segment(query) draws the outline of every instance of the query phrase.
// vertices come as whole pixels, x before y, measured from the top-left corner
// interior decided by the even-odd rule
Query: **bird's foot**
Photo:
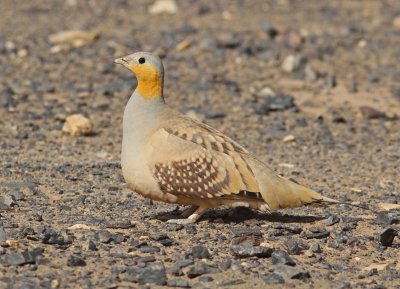
[[[174,224],[179,224],[183,225],[194,224],[208,209],[208,207],[204,207],[192,206],[183,212],[182,214],[188,215],[191,214],[185,219],[171,219],[167,221],[167,223]]]
[[[181,215],[183,218],[187,218],[191,216],[199,207],[200,206],[191,205],[191,206],[183,210],[183,213],[182,211]]]

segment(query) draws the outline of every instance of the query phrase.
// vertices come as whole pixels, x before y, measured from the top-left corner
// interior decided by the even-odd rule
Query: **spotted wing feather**
[[[162,140],[157,140],[158,145],[155,151],[163,155],[163,161],[154,163],[153,169],[153,173],[163,191],[177,195],[184,195],[190,197],[213,198],[219,197],[224,198],[245,199],[249,197],[253,198],[259,195],[249,194],[245,194],[246,191],[255,193],[259,192],[258,184],[251,169],[242,156],[249,153],[238,144],[221,133],[203,124],[191,121],[191,119],[183,118],[182,123],[179,127],[171,127],[165,126],[158,134],[163,135]],[[175,148],[174,152],[166,148]]]

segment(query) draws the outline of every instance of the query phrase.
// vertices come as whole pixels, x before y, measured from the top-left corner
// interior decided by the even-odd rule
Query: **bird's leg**
[[[183,218],[187,218],[195,212],[199,207],[200,206],[192,205],[191,206],[185,209],[184,210],[181,214],[181,215]]]
[[[197,208],[196,209],[188,218],[184,219],[171,219],[167,221],[167,223],[174,224],[183,224],[181,225],[193,224],[210,208],[208,207],[199,207],[193,206]],[[192,208],[193,207],[189,208],[192,209]]]

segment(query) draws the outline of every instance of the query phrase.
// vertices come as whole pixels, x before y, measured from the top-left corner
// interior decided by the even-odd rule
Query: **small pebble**
[[[192,248],[192,250],[191,255],[192,253],[193,258],[198,259],[208,259],[210,257],[210,253],[208,249],[205,246],[199,245]]]
[[[392,246],[394,239],[397,236],[399,232],[395,229],[391,227],[387,227],[389,228],[386,228],[380,233],[379,238],[380,244],[386,247]]]
[[[287,249],[287,253],[290,255],[297,255],[301,254],[304,250],[308,249],[308,246],[304,243],[294,239],[289,239],[285,241],[284,245],[285,245]]]
[[[189,225],[191,226],[186,226],[185,228],[187,233],[192,234],[197,234],[197,229],[195,225]]]
[[[327,226],[331,226],[340,222],[340,218],[339,217],[335,215],[332,215],[327,218],[329,219],[326,219],[325,223]]]
[[[84,136],[93,134],[94,130],[94,127],[92,122],[86,117],[81,114],[75,114],[67,117],[64,125],[62,130],[72,136]]]
[[[234,245],[236,246],[231,246],[231,250],[232,254],[236,256],[241,258],[254,257],[262,257],[260,258],[270,257],[274,249],[265,247],[258,246],[238,245]]]
[[[36,248],[30,251],[20,252],[13,252],[5,257],[5,260],[7,264],[12,265],[18,265],[33,264],[37,261],[39,257],[41,257],[44,251],[44,249],[40,248]]]
[[[97,239],[102,243],[110,243],[112,239],[112,235],[109,231],[105,230],[101,230],[96,233],[96,239]]]
[[[270,284],[283,284],[285,283],[285,279],[282,276],[275,273],[270,273],[272,274],[268,274],[263,277],[264,282],[269,285]]]
[[[296,263],[286,252],[281,250],[277,250],[272,253],[271,258],[273,264],[285,265],[294,266],[296,265]]]
[[[167,281],[166,271],[163,263],[149,263],[143,268],[131,268],[127,269],[127,280],[132,281],[139,283],[141,285],[149,284],[160,285],[165,285]]]
[[[68,266],[73,267],[82,266],[86,266],[86,261],[81,257],[75,255],[71,255],[68,257],[67,264]]]

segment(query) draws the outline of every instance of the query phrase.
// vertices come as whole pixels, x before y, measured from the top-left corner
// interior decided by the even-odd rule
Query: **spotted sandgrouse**
[[[144,52],[139,52],[115,60],[115,63],[121,64],[133,72],[138,80],[138,85],[125,108],[123,120],[122,169],[124,177],[130,188],[143,196],[154,200],[192,206],[183,213],[185,219],[169,220],[174,223],[195,223],[207,209],[222,205],[233,207],[244,206],[268,212],[282,208],[295,207],[316,202],[325,202],[336,203],[336,201],[325,197],[303,186],[281,177],[236,142],[210,126],[183,115],[169,107],[165,102],[163,95],[163,84],[164,70],[162,62],[157,56]]]

